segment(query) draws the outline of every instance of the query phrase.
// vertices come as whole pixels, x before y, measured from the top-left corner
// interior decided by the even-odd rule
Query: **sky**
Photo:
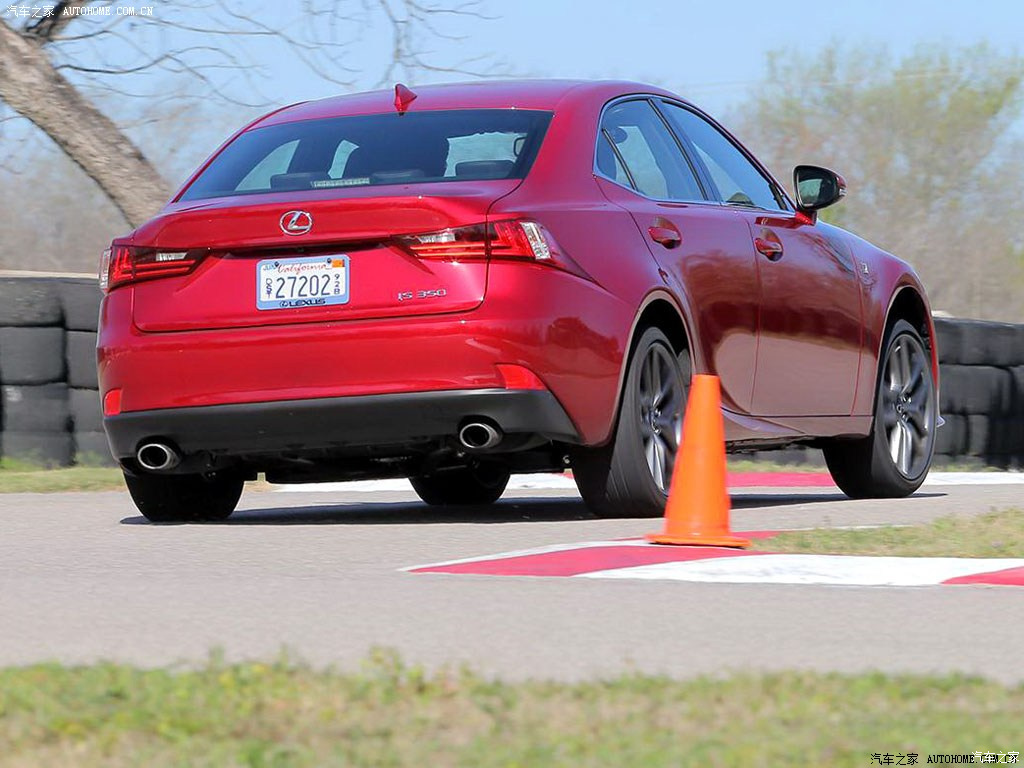
[[[811,55],[825,47],[844,43],[885,45],[897,56],[909,52],[918,44],[962,45],[984,42],[1004,51],[1019,50],[1024,43],[1024,0],[854,0],[847,2],[827,2],[676,0],[488,0],[481,9],[497,21],[462,20],[450,28],[467,36],[455,46],[464,57],[487,56],[517,74],[542,77],[624,78],[670,86],[713,112],[721,112],[742,98],[765,74],[765,56],[770,51],[791,51]],[[274,76],[282,90],[296,88],[290,75],[299,73],[284,61]],[[309,82],[296,89],[307,97],[321,96],[323,83]],[[366,38],[379,49],[388,46],[382,27]],[[273,4],[284,21],[288,20],[287,4]]]
[[[766,74],[766,55],[773,51],[813,55],[832,45],[885,46],[898,58],[920,45],[962,46],[984,42],[1001,51],[1024,53],[1024,0],[861,0],[816,3],[776,0],[772,2],[695,0],[480,0],[476,8],[485,18],[445,15],[436,18],[443,33],[462,37],[457,41],[426,37],[432,63],[449,66],[473,59],[469,67],[496,75],[632,79],[670,88],[722,119],[756,89]],[[204,86],[192,81],[189,96],[204,102],[203,116],[185,136],[170,162],[175,177],[197,163],[231,131],[252,116],[278,105],[375,87],[384,72],[391,47],[390,30],[378,14],[376,23],[352,25],[345,33],[356,40],[337,61],[330,51],[309,52],[323,70],[334,70],[354,81],[348,89],[324,78],[273,38],[221,39],[169,29],[147,39],[147,46],[230,45],[245,65],[244,74],[232,69],[210,70],[207,74],[234,97],[260,105],[248,110],[209,96]],[[223,0],[268,27],[298,36],[322,20],[306,15],[302,0]],[[133,89],[144,94],[143,100],[101,95],[120,122],[130,124],[142,105],[178,88],[173,75],[143,75],[132,80]],[[151,6],[154,17],[181,20],[200,28],[206,24],[201,10],[181,16],[188,4],[161,0],[111,0],[115,6]],[[395,77],[410,84],[468,78],[463,74],[418,72]],[[15,140],[30,129],[7,125],[3,135]],[[376,7],[356,0],[342,0],[340,8]],[[97,55],[117,60],[117,48],[109,45]],[[12,23],[6,3],[0,3],[0,18]],[[131,134],[147,148],[145,134]],[[73,29],[85,29],[85,19]],[[327,7],[333,0],[313,4]],[[348,77],[342,67],[355,70]]]

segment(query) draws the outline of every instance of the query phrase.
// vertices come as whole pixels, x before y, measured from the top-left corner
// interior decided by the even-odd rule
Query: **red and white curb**
[[[797,471],[793,472],[748,472],[728,473],[728,484],[730,488],[820,488],[837,490],[828,473],[819,471]],[[386,479],[382,480],[304,484],[280,486],[273,490],[284,492],[314,492],[325,493],[348,492],[403,492],[414,493],[407,479]],[[1024,484],[1024,472],[932,472],[924,483],[923,488],[956,485],[991,485]],[[576,484],[569,474],[533,474],[513,476],[508,485],[508,490],[576,490]]]
[[[613,579],[663,580],[695,582],[866,586],[922,586],[960,584],[976,584],[1024,586],[1024,559],[930,558],[786,554],[708,547],[681,547],[652,545],[640,540],[617,540],[553,546],[411,567],[402,570],[413,573],[427,573]],[[758,538],[768,536],[774,532],[746,532],[739,535]]]

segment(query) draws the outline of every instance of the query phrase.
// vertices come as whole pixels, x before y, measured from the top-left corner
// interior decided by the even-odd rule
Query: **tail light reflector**
[[[103,290],[108,291],[118,286],[144,280],[186,275],[194,269],[208,252],[202,249],[184,250],[176,251],[130,246],[115,242],[104,252],[100,263],[99,278],[100,286]]]
[[[533,371],[524,366],[513,364],[496,364],[495,366],[503,381],[505,388],[510,389],[539,390],[546,390],[545,385]]]
[[[103,412],[104,416],[114,416],[121,413],[122,391],[119,387],[105,393],[103,400]]]

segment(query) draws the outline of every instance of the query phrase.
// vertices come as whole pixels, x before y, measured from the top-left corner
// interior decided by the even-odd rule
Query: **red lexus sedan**
[[[284,107],[243,128],[212,155],[154,219],[110,245],[100,273],[105,289],[97,354],[105,429],[136,505],[152,521],[217,520],[232,514],[245,481],[262,472],[274,483],[406,476],[428,504],[488,504],[500,498],[511,473],[572,470],[584,500],[597,515],[659,515],[664,508],[691,372],[720,376],[728,448],[738,451],[805,443],[821,447],[838,486],[851,496],[903,496],[917,489],[929,469],[937,424],[935,336],[925,291],[911,266],[849,233],[817,220],[816,212],[846,194],[843,179],[825,168],[798,166],[792,197],[734,137],[694,105],[658,88],[627,82],[523,81],[462,84],[363,93]]]

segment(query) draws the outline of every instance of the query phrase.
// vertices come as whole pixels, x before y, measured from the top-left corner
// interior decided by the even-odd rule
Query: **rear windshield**
[[[435,111],[340,117],[275,125],[244,132],[222,151],[180,197],[183,201],[230,195],[411,183],[524,178],[536,154],[551,118],[551,112],[505,109]]]

